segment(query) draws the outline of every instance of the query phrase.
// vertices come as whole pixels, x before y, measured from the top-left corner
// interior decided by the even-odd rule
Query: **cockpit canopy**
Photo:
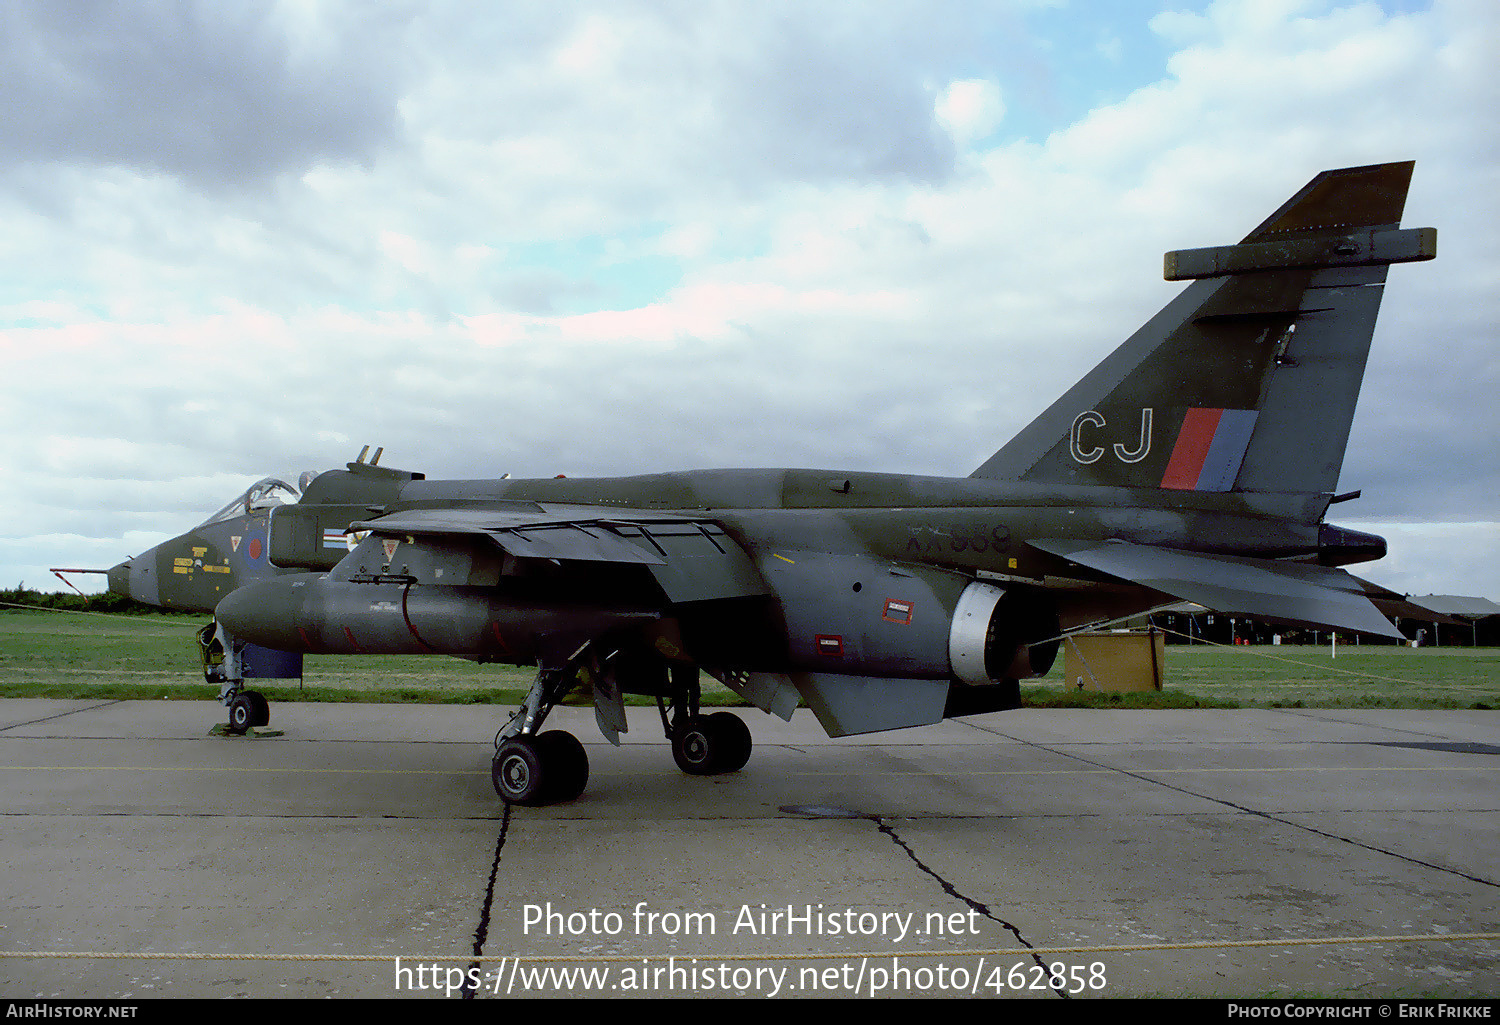
[[[306,471],[298,478],[299,486],[294,486],[279,478],[265,477],[255,482],[240,495],[203,522],[200,526],[205,526],[242,516],[254,510],[265,509],[287,504],[294,504],[299,500],[301,492],[316,475],[313,471]]]

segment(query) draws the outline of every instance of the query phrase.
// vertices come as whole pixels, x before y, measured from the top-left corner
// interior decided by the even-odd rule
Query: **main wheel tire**
[[[501,744],[492,762],[492,782],[497,793],[506,803],[526,805],[546,804],[546,768],[532,737],[511,737]]]
[[[745,766],[750,756],[753,744],[749,729],[742,719],[730,712],[716,712],[705,718],[710,731],[711,740],[718,745],[716,772],[724,773],[737,771]]]
[[[546,803],[572,802],[581,795],[587,784],[589,776],[589,763],[585,749],[578,739],[566,731],[555,730],[543,733],[535,738],[535,748],[542,762],[546,779],[544,783]]]
[[[718,731],[710,723],[708,718],[696,716],[688,719],[673,731],[671,739],[673,757],[679,768],[686,773],[696,775],[709,775],[717,772],[719,750]]]

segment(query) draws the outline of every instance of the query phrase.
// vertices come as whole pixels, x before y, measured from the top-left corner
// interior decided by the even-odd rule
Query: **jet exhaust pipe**
[[[953,617],[949,639],[949,655],[953,673],[961,682],[973,686],[982,686],[1002,681],[1043,676],[1051,669],[1059,648],[1059,620],[1050,605],[1020,591],[1007,591],[985,582],[973,582],[960,595]]]
[[[1323,566],[1339,566],[1379,560],[1387,555],[1387,540],[1380,536],[1325,523],[1320,525],[1319,536],[1318,561]]]
[[[265,581],[239,588],[219,603],[214,616],[236,638],[283,651],[331,654],[446,654],[483,661],[529,664],[554,651],[558,639],[595,637],[621,627],[652,622],[659,617],[654,610],[590,607],[547,602],[521,603],[492,588],[428,586],[400,583],[357,583],[316,579]]]

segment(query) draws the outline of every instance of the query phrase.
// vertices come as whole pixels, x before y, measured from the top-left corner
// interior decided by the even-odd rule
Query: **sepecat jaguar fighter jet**
[[[750,757],[751,735],[738,715],[699,711],[700,672],[718,679],[761,710],[787,717],[804,702],[831,736],[889,730],[1018,705],[1018,680],[1047,672],[1065,635],[1186,599],[1222,613],[1390,637],[1399,636],[1372,600],[1379,592],[1338,567],[1382,557],[1386,542],[1324,521],[1335,493],[1388,266],[1435,256],[1435,230],[1399,228],[1412,167],[1408,161],[1322,172],[1237,244],[1167,253],[1166,278],[1191,284],[1011,441],[966,477],[948,478],[812,469],[717,469],[605,479],[435,480],[358,461],[313,479],[298,501],[269,512],[268,557],[276,566],[306,570],[246,584],[219,601],[216,616],[231,653],[245,642],[294,653],[434,653],[538,667],[528,699],[498,736],[492,778],[503,800],[522,804],[573,800],[586,786],[589,762],[576,737],[542,728],[552,707],[579,681],[592,684],[598,725],[613,742],[626,728],[622,694],[655,695],[677,765],[695,775],[735,771]],[[341,541],[347,531],[364,535],[350,552]]]

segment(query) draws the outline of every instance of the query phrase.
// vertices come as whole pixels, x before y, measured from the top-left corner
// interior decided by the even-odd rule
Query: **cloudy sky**
[[[1439,261],[1393,267],[1340,487],[1364,496],[1335,510],[1337,523],[1387,535],[1392,555],[1360,572],[1400,591],[1500,596],[1500,117],[1500,7],[1491,0],[1007,0],[490,3],[9,0],[0,10],[0,581],[60,589],[47,566],[109,566],[195,524],[258,476],[340,466],[367,444],[385,446],[384,463],[443,477],[605,475],[714,466],[806,466],[965,476],[1182,287],[1161,281],[1163,250],[1236,242],[1320,169],[1415,158],[1405,225],[1439,228]]]

